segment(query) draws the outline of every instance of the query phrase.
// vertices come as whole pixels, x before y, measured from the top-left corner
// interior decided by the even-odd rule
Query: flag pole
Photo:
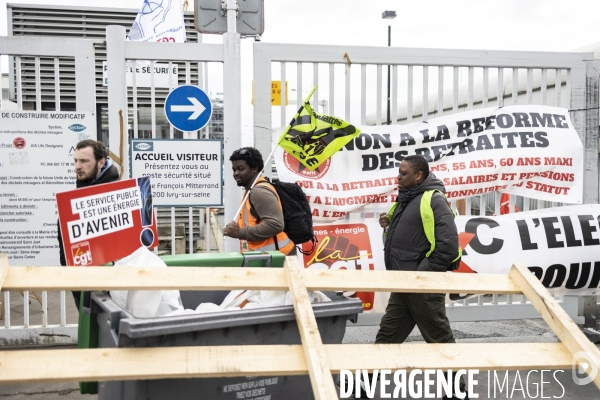
[[[249,190],[247,190],[241,203],[237,211],[234,215],[235,216],[232,222],[236,222],[237,217],[241,211],[246,201],[249,196],[250,191],[256,184],[261,175],[264,173],[265,167],[271,159],[279,146],[283,137],[291,127],[291,122],[286,128],[282,134],[280,135],[280,139],[267,158],[264,162],[262,170],[258,173]],[[304,106],[310,99],[317,88],[318,85],[315,85],[314,87],[306,98],[302,106],[298,110],[297,114],[299,114]]]

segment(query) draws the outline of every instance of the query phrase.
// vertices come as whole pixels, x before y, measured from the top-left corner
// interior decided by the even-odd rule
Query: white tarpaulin
[[[402,125],[359,127],[361,134],[315,170],[309,172],[294,158],[280,149],[274,154],[279,177],[283,181],[300,183],[309,199],[315,222],[333,221],[366,204],[379,204],[386,210],[395,199],[399,163],[406,155],[421,154],[429,161],[431,171],[445,183],[449,201],[499,191],[549,201],[577,204],[582,203],[583,177],[583,149],[580,139],[571,122],[568,111],[563,108],[530,105],[474,110],[433,119],[425,122]]]

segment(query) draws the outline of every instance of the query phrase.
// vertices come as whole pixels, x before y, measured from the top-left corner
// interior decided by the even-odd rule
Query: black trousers
[[[445,303],[445,294],[441,293],[391,293],[385,313],[381,321],[379,330],[377,334],[375,343],[403,343],[416,325],[427,343],[456,343],[446,314]],[[464,393],[466,385],[463,377],[461,376],[460,388]]]
[[[392,293],[391,295],[376,338],[376,343],[403,343],[416,325],[427,343],[456,343],[446,314],[445,303],[445,294],[439,293]]]

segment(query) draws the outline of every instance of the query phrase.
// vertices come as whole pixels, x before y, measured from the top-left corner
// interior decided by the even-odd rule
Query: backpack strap
[[[271,182],[266,178],[265,177],[266,182],[270,185],[266,185],[261,182],[258,183],[254,186],[259,186],[259,185],[272,188],[272,190],[275,194],[279,201],[280,202],[281,202],[278,195]],[[260,222],[261,219],[250,198],[250,197],[251,192],[248,196],[248,200],[250,204],[251,211],[253,210],[257,217]],[[273,239],[276,251],[279,251],[278,241],[276,236],[273,236]]]

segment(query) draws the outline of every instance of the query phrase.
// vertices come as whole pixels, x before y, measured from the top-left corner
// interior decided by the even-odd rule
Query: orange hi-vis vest
[[[272,251],[277,250],[286,255],[290,253],[294,249],[295,245],[294,242],[289,239],[286,233],[282,231],[275,236],[259,242],[253,242],[247,241],[248,248],[245,249],[241,240],[240,241],[240,252],[253,251]],[[243,227],[256,226],[260,220],[254,217],[250,211],[251,209],[250,200],[249,195],[238,217],[238,226]],[[269,188],[277,197],[280,209],[282,210],[281,202],[274,188],[269,184],[265,180],[262,176],[257,182],[256,186],[264,182],[261,186]],[[277,239],[277,246],[276,248],[275,241]]]

